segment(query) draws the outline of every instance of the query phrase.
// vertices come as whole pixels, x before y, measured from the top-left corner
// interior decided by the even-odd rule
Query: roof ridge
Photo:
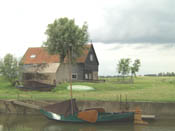
[[[28,47],[28,49],[31,48],[47,48],[45,47]]]
[[[85,46],[89,46],[94,45],[92,43],[89,43],[85,44]],[[27,47],[30,48],[47,48],[45,47],[41,47],[43,46],[39,47]]]

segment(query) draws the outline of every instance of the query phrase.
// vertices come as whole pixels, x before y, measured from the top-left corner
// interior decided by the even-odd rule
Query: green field
[[[127,96],[128,101],[141,101],[168,102],[175,102],[175,77],[137,77],[139,78],[135,78],[134,84],[119,84],[117,78],[105,78],[106,82],[104,83],[96,83],[78,82],[72,84],[75,85],[85,85],[90,86],[95,88],[95,90],[91,91],[73,91],[73,97],[79,100],[94,100],[115,101],[119,101],[119,96],[122,95],[122,100],[125,101],[125,97]],[[60,100],[69,99],[70,97],[70,92],[65,88],[70,84],[66,83],[59,85],[54,89],[50,92],[28,91],[21,91],[15,88],[16,87],[11,87],[9,83],[1,77],[0,78],[0,99],[17,99],[24,100],[22,99],[41,100]]]

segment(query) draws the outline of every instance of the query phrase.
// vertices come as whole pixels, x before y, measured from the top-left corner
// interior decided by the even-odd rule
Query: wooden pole
[[[121,93],[120,95],[120,111],[121,109]]]
[[[72,71],[71,58],[72,54],[71,56],[71,45],[69,48],[69,52],[68,50],[69,54],[69,74],[70,88],[70,92],[71,100],[71,104],[72,116],[73,114],[73,109],[72,96],[73,98],[72,91]]]
[[[128,105],[127,98],[127,94],[125,94],[125,109],[128,110]]]

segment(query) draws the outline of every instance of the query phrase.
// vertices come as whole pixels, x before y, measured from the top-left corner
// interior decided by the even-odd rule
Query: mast
[[[73,99],[72,90],[72,66],[71,62],[72,56],[72,47],[73,46],[69,45],[69,51],[68,49],[69,59],[68,57],[69,61],[69,75],[70,89],[71,102],[71,106],[72,116],[74,112],[73,109],[72,97]]]

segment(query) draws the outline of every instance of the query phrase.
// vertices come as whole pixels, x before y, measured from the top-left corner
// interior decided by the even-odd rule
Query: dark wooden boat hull
[[[33,81],[29,80],[31,81],[25,81],[23,82],[23,86],[16,87],[19,88],[20,90],[31,91],[29,90],[42,91],[51,91],[54,87],[55,89],[56,85],[53,85],[44,83],[37,81]]]
[[[99,112],[98,115],[98,117],[95,123],[110,122],[126,122],[133,121],[134,119],[134,112],[121,112],[113,113]],[[66,117],[63,115],[56,114],[52,112],[44,111],[46,110],[41,109],[40,112],[48,118],[52,120],[54,120],[64,122],[80,123],[82,123],[86,122],[86,123],[88,122],[77,117],[77,113],[75,113],[72,115],[70,115]]]

